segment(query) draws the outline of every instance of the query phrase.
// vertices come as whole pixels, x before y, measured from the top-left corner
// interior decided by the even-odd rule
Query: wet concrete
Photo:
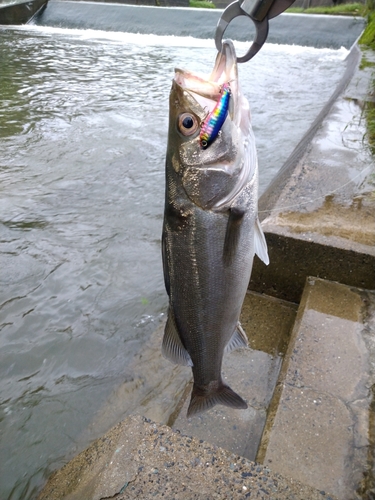
[[[375,169],[372,153],[366,139],[366,124],[363,113],[363,107],[369,95],[368,91],[371,75],[369,68],[359,69],[357,61],[354,74],[343,93],[332,103],[327,115],[317,128],[312,140],[302,141],[303,151],[300,146],[260,199],[260,212],[269,250],[271,264],[267,268],[255,260],[251,283],[251,289],[288,300],[299,302],[307,275],[312,275],[354,286],[371,289],[375,287],[375,188],[374,181]],[[374,54],[366,52],[366,58],[372,58]]]
[[[160,347],[164,328],[164,323],[155,331],[147,345],[134,359],[133,363],[126,370],[132,375],[113,392],[106,404],[93,418],[92,422],[80,439],[80,447],[85,446],[96,436],[106,432],[108,428],[130,415],[138,413],[156,422],[169,425],[185,434],[202,439],[252,460],[255,459],[265,423],[268,409],[278,377],[296,315],[297,305],[249,292],[245,298],[241,316],[241,323],[248,336],[250,348],[234,351],[224,357],[223,373],[226,382],[248,402],[249,410],[239,411],[219,406],[214,413],[210,412],[190,419],[185,418],[192,386],[191,368],[174,365],[162,356]]]
[[[223,366],[223,377],[226,382],[247,401],[249,408],[241,411],[221,406],[217,407],[214,412],[207,412],[192,418],[185,417],[190,399],[190,387],[184,403],[178,416],[172,427],[179,430],[183,433],[204,440],[238,454],[251,460],[255,460],[266,419],[269,406],[278,377],[296,312],[296,305],[287,303],[253,293],[248,293],[245,299],[241,316],[241,323],[248,336],[250,348],[237,350],[224,357]]]
[[[334,500],[332,497],[300,483],[271,472],[269,468],[254,464],[244,458],[202,441],[182,435],[173,431],[168,427],[155,424],[140,417],[130,417],[113,428],[104,436],[60,470],[56,472],[38,498],[38,500],[107,500],[143,499],[147,498],[184,500],[189,499],[222,499],[242,498],[255,499],[276,498],[280,500]]]
[[[278,399],[276,413],[269,416],[258,459],[274,470],[320,489],[331,492],[341,499],[362,498],[356,493],[360,488],[369,467],[368,456],[371,446],[368,436],[372,399],[371,388],[375,383],[373,367],[370,360],[375,360],[374,341],[372,337],[375,333],[371,310],[375,308],[375,293],[364,291],[310,277],[306,284],[280,378],[278,391],[275,395]]]
[[[0,25],[18,25],[25,24],[32,20],[33,17],[39,14],[46,8],[48,0],[30,0],[26,1],[21,1],[16,3],[10,4],[4,4],[0,3]]]

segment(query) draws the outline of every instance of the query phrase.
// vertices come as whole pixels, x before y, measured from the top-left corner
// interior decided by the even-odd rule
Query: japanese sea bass
[[[239,316],[250,278],[254,252],[268,265],[267,247],[257,216],[258,188],[257,158],[248,102],[239,90],[236,56],[232,41],[225,41],[221,52],[217,56],[213,71],[207,81],[187,71],[176,69],[170,95],[169,133],[166,160],[166,193],[162,240],[163,263],[165,284],[169,299],[169,308],[162,346],[163,354],[173,362],[192,367],[194,383],[187,417],[209,409],[218,404],[241,409],[247,408],[246,402],[222,381],[221,370],[224,353],[247,344],[247,337],[239,323]],[[216,114],[221,115],[209,128],[208,123]],[[202,130],[207,134],[202,138]]]

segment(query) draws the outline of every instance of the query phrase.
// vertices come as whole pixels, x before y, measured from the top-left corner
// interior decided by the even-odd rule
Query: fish
[[[222,362],[225,353],[248,345],[248,339],[239,322],[240,313],[249,282],[255,253],[268,265],[267,244],[258,219],[258,168],[255,141],[251,125],[249,104],[239,88],[236,52],[232,40],[226,40],[217,56],[211,74],[206,78],[176,67],[169,98],[169,123],[166,162],[165,202],[162,235],[162,255],[165,287],[169,298],[168,314],[162,342],[162,354],[174,363],[191,367],[193,375],[193,387],[187,414],[189,418],[210,409],[218,404],[239,409],[247,409],[247,402],[224,382],[222,376]],[[222,123],[215,131],[211,130],[212,137],[202,146],[201,131],[225,96],[226,101]]]

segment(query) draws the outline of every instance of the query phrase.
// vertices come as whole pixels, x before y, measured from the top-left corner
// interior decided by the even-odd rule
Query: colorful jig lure
[[[229,103],[231,92],[229,83],[224,83],[221,88],[221,95],[219,99],[212,112],[208,114],[202,125],[200,133],[200,144],[203,149],[206,149],[217,137],[226,118],[228,113]]]

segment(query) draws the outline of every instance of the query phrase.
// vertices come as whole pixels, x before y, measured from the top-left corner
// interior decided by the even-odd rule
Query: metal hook
[[[244,1],[234,0],[224,11],[218,23],[215,35],[215,44],[218,51],[222,51],[222,41],[225,30],[231,21],[235,18],[243,15],[249,17],[254,23],[256,30],[255,38],[248,52],[244,56],[236,58],[238,63],[246,62],[252,58],[261,48],[267,39],[269,28],[268,20],[278,15],[292,4],[295,0],[242,0]]]

